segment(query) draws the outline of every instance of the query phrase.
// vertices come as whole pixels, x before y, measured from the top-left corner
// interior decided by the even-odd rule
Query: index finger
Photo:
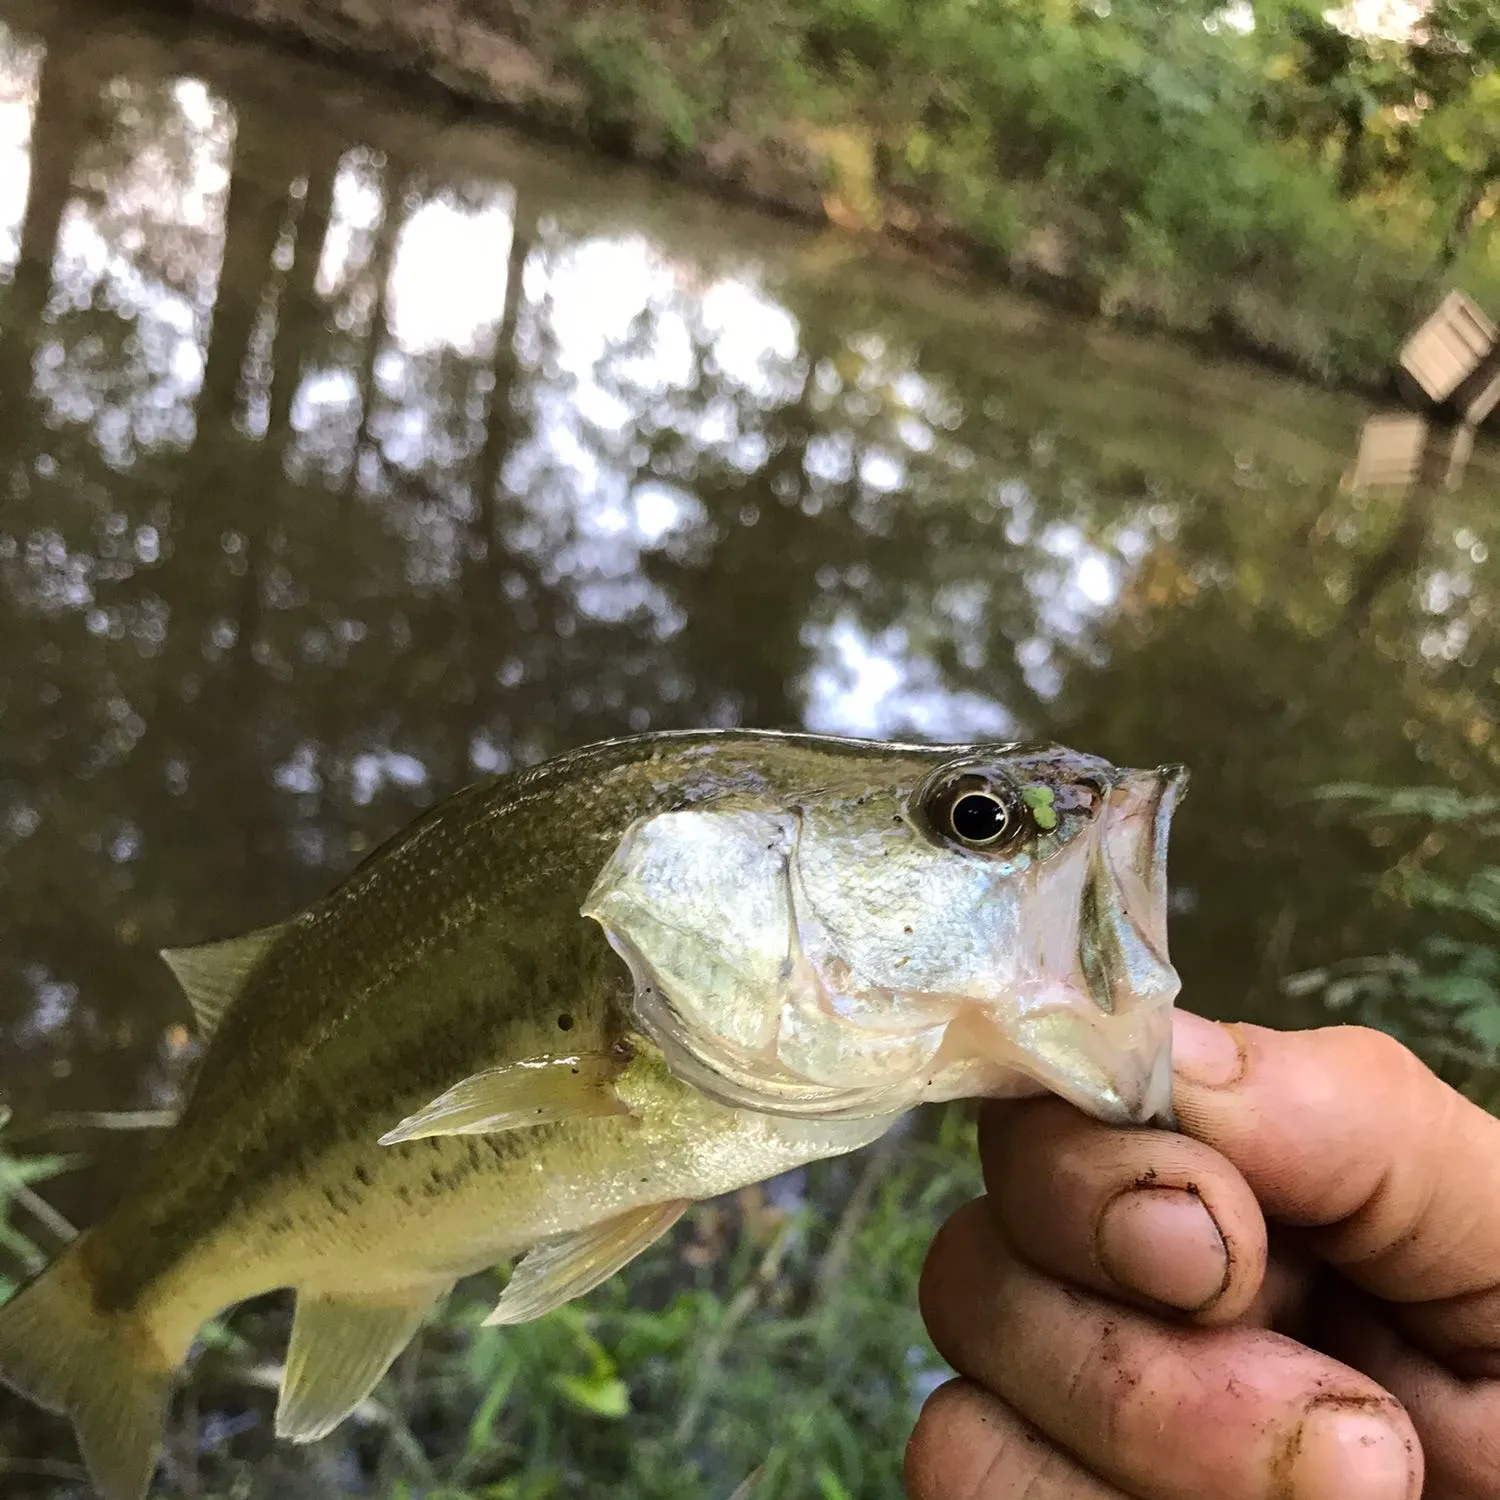
[[[1287,1034],[1251,1025],[1222,1026],[1179,1011],[1175,1025],[1176,1109],[1183,1129],[1235,1163],[1270,1218],[1311,1228],[1314,1252],[1363,1288],[1390,1302],[1404,1305],[1403,1322],[1413,1336],[1437,1354],[1480,1353],[1484,1358],[1464,1362],[1475,1374],[1500,1367],[1500,1123],[1440,1080],[1410,1051],[1383,1033],[1352,1026]]]

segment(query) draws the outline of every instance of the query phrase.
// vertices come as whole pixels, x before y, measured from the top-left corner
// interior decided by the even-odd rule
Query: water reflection
[[[6,29],[0,35],[0,116],[0,271],[7,281],[13,274],[19,254],[30,174],[30,140],[40,66],[44,50],[40,42],[28,42]]]
[[[1174,947],[1199,1005],[1267,1009],[1283,973],[1382,942],[1358,883],[1374,855],[1311,815],[1298,798],[1319,779],[1440,774],[1493,783],[1497,648],[1489,568],[1499,467],[1481,440],[1460,486],[1398,491],[1339,483],[1367,413],[1358,404],[845,260],[785,227],[695,208],[474,128],[429,119],[300,63],[247,67],[242,52],[147,29],[80,31],[43,6],[0,3],[0,335],[0,902],[0,1091],[19,1116],[166,1104],[191,1058],[181,1004],[154,950],[272,921],[320,892],[375,841],[458,783],[597,737],[653,727],[744,722],[884,735],[1058,735],[1125,760],[1185,759],[1197,777],[1175,841]],[[63,1204],[85,1220],[112,1189],[99,1174],[66,1182]]]

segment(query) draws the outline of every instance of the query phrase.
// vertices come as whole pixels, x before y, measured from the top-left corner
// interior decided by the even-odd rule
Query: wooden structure
[[[1477,426],[1483,423],[1500,404],[1500,358],[1494,358],[1469,382],[1474,388],[1464,403],[1465,420],[1469,425]]]
[[[1351,489],[1386,488],[1405,490],[1415,482],[1420,472],[1430,424],[1420,415],[1382,414],[1369,418],[1362,429],[1355,463],[1346,481]]]
[[[1452,402],[1464,422],[1476,426],[1483,422],[1500,403],[1500,331],[1486,313],[1461,291],[1450,291],[1430,316],[1410,335],[1399,354],[1400,371],[1428,403],[1439,405]]]
[[[1403,493],[1458,488],[1473,451],[1476,431],[1500,406],[1500,329],[1470,297],[1457,290],[1448,293],[1428,318],[1412,332],[1400,350],[1397,383],[1413,412],[1376,414],[1365,423],[1354,463],[1341,483],[1351,490],[1386,489]],[[1428,415],[1437,408],[1458,419],[1446,448],[1432,442],[1433,428]]]
[[[1497,344],[1497,329],[1487,315],[1461,291],[1450,292],[1426,321],[1411,334],[1400,352],[1400,365],[1433,404],[1445,402],[1476,372]]]
[[[1342,487],[1357,492],[1380,488],[1405,495],[1417,487],[1429,493],[1439,488],[1458,489],[1474,448],[1475,425],[1464,421],[1452,429],[1448,443],[1430,441],[1434,436],[1432,425],[1421,415],[1383,413],[1370,417],[1363,427],[1354,464],[1343,476]]]

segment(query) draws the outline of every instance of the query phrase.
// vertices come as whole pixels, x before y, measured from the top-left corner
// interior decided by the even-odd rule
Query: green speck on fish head
[[[1044,785],[1031,785],[1022,788],[1022,797],[1030,810],[1038,828],[1043,831],[1050,831],[1056,828],[1058,819],[1054,806],[1054,793],[1052,788]]]

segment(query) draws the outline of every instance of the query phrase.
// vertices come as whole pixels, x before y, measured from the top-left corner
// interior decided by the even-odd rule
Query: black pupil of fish
[[[971,792],[960,796],[951,807],[950,820],[954,833],[965,842],[981,844],[995,840],[1005,832],[1010,820],[1009,814],[1005,806],[990,794]]]

